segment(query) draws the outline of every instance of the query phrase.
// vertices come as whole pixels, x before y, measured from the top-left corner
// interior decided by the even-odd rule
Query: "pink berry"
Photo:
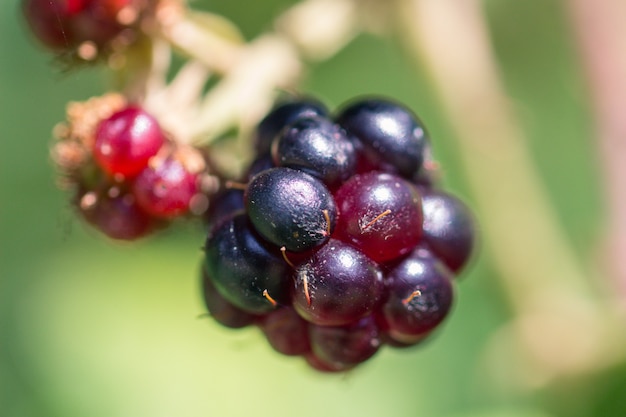
[[[415,187],[402,178],[391,174],[376,172],[372,172],[354,176],[341,186],[335,195],[339,216],[339,222],[336,228],[337,238],[356,247],[376,262],[391,261],[411,252],[419,242],[422,234],[422,222],[423,218],[420,195]]]
[[[140,108],[130,106],[116,113],[101,122],[96,131],[93,155],[96,161],[103,170],[112,175],[121,175],[128,179],[135,176],[145,169],[151,157],[155,155],[166,141],[163,133],[156,119]]]
[[[197,175],[189,171],[182,162],[172,155],[151,166],[146,167],[137,177],[133,184],[132,189],[138,203],[145,211],[158,218],[171,218],[184,214],[189,210],[192,198],[198,193],[197,180]]]

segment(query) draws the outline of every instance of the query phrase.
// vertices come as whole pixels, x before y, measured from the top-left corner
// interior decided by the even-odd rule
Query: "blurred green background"
[[[456,307],[439,335],[415,350],[383,350],[365,366],[347,375],[321,375],[309,370],[301,361],[276,355],[254,329],[230,332],[199,316],[202,312],[198,275],[204,232],[199,224],[184,225],[133,245],[113,244],[77,222],[63,193],[56,189],[48,151],[52,125],[63,119],[65,103],[105,92],[107,78],[97,70],[61,72],[53,66],[51,56],[37,46],[23,26],[16,0],[3,0],[0,8],[0,417],[77,417],[316,416],[569,417],[626,415],[626,366],[543,389],[527,390],[504,387],[491,375],[487,347],[491,337],[510,315],[487,251],[483,251],[458,285]],[[556,0],[499,1],[486,2],[493,42],[515,107],[519,111],[536,163],[569,238],[580,257],[587,259],[597,244],[602,208],[584,85],[563,11]],[[450,126],[446,123],[424,75],[408,61],[399,45],[365,34],[328,62],[311,66],[303,90],[322,98],[332,108],[357,95],[376,93],[392,96],[412,107],[425,120],[433,138],[435,154],[445,168],[445,184],[472,205],[472,200],[457,160]],[[239,24],[248,39],[268,28],[273,16],[292,2],[275,0],[206,2],[195,4],[222,14]]]

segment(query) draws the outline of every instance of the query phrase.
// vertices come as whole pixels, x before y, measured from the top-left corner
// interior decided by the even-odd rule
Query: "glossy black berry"
[[[274,108],[258,125],[254,139],[254,145],[257,155],[262,155],[270,152],[271,144],[274,139],[286,125],[290,124],[300,118],[320,116],[324,116],[328,115],[328,111],[322,103],[312,99],[305,99],[296,101],[283,103]]]
[[[231,303],[245,311],[258,314],[272,311],[277,304],[285,304],[288,300],[289,279],[287,273],[287,265],[279,254],[275,253],[261,238],[257,236],[244,213],[239,213],[223,222],[209,234],[205,247],[207,273],[220,294]]]
[[[216,289],[203,267],[202,276],[203,299],[206,307],[211,318],[220,324],[225,327],[236,329],[245,327],[253,323],[257,316],[244,311],[227,301]]]
[[[324,107],[314,102],[302,101],[279,106],[262,121],[255,138],[256,153],[252,163],[235,189],[218,196],[208,216],[215,228],[207,242],[207,270],[224,303],[232,303],[231,309],[252,317],[274,350],[284,355],[299,356],[315,371],[337,373],[352,370],[376,354],[382,344],[394,348],[407,348],[430,340],[451,309],[454,297],[454,275],[465,265],[474,245],[474,221],[467,208],[457,199],[438,189],[438,166],[420,121],[404,106],[385,99],[369,99],[353,102],[331,119]]]
[[[432,145],[428,140],[425,144],[423,153],[424,157],[421,169],[413,176],[412,181],[414,183],[422,188],[428,188],[426,189],[434,188],[439,180],[440,173],[438,172],[439,168],[439,164],[435,160],[433,154]]]
[[[272,151],[274,162],[277,166],[283,166],[301,170],[319,178],[329,187],[335,187],[353,175],[356,169],[357,156],[353,144],[346,136],[343,130],[326,118],[316,117],[318,118],[301,118],[286,127],[282,132],[273,142]]]
[[[459,271],[467,262],[473,251],[475,235],[475,224],[474,219],[468,207],[457,197],[439,190],[429,190],[423,192],[423,202],[424,222],[423,226],[424,234],[423,239],[430,248],[453,272]]]
[[[261,155],[255,159],[251,164],[246,174],[246,182],[252,179],[256,175],[265,170],[276,167],[273,161],[272,155],[269,153]]]
[[[365,255],[354,248],[344,243],[333,239],[313,254],[309,260],[296,268],[294,272],[294,281],[292,289],[292,298],[293,306],[300,315],[308,321],[321,325],[345,325],[363,318],[372,312],[381,300],[383,293],[383,277],[379,266]]]
[[[244,195],[243,189],[235,188],[225,188],[214,197],[207,211],[205,217],[209,227],[214,228],[218,226],[222,221],[226,220],[234,215],[238,212],[243,212],[245,207],[243,195]]]
[[[325,242],[333,231],[337,214],[336,206],[331,194],[321,181],[304,172],[288,168],[274,168],[262,172],[255,176],[248,185],[245,195],[246,207],[251,221],[258,232],[266,239],[279,247],[285,247],[288,251],[298,252],[311,249]]]
[[[382,306],[381,310],[386,330],[391,337],[399,342],[412,343],[420,340],[442,322],[447,315],[451,307],[453,299],[452,273],[435,257],[423,249],[418,249],[405,259],[385,276],[387,298]]]
[[[351,103],[341,111],[337,117],[337,122],[349,133],[355,136],[363,145],[364,156],[372,167],[390,172],[397,173],[407,178],[411,178],[417,174],[421,168],[423,160],[423,151],[427,139],[425,129],[415,115],[402,105],[383,99],[367,99]]]

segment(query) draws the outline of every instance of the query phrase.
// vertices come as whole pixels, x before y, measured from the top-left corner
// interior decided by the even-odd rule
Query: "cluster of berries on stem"
[[[474,248],[474,218],[463,202],[438,187],[430,140],[422,123],[406,106],[387,99],[365,98],[350,102],[333,114],[321,103],[312,99],[298,99],[278,105],[260,121],[251,138],[243,121],[236,125],[243,155],[229,155],[241,161],[253,153],[252,162],[241,177],[218,174],[214,166],[221,152],[211,145],[234,121],[259,120],[262,113],[246,115],[239,106],[243,88],[257,93],[258,105],[248,109],[268,108],[280,88],[291,87],[301,65],[292,42],[277,34],[252,43],[245,54],[236,30],[215,16],[193,14],[183,0],[22,0],[23,12],[36,38],[70,63],[102,59],[125,80],[124,93],[112,93],[68,105],[67,120],[56,127],[52,156],[60,172],[60,183],[72,192],[72,203],[84,220],[112,239],[133,241],[182,217],[201,217],[208,225],[202,274],[204,304],[215,321],[232,329],[256,324],[276,351],[286,355],[303,357],[312,368],[325,372],[348,372],[374,355],[382,346],[407,347],[420,343],[442,323],[452,307],[456,275],[464,268]],[[184,49],[189,59],[172,80],[167,80],[172,50]],[[209,41],[223,61],[197,53],[201,41]],[[224,76],[217,86],[203,92],[214,70]],[[251,89],[250,78],[266,81]],[[247,66],[251,75],[234,70]]]
[[[110,94],[80,103],[72,103],[68,109],[68,120],[56,127],[58,140],[53,147],[53,156],[61,172],[62,184],[74,193],[73,200],[78,211],[85,220],[106,235],[116,240],[134,240],[144,236],[178,217],[203,213],[208,205],[207,187],[212,187],[207,158],[199,149],[172,141],[155,118],[140,106],[131,104],[118,94]]]
[[[308,99],[280,104],[260,122],[254,140],[256,157],[245,176],[238,181],[228,181],[207,213],[210,230],[206,241],[203,283],[206,305],[213,318],[224,326],[236,328],[257,324],[273,348],[282,354],[301,356],[315,369],[328,372],[348,371],[370,358],[385,344],[403,348],[419,343],[436,329],[450,311],[454,294],[454,278],[468,261],[474,246],[474,222],[469,209],[457,198],[436,187],[436,164],[432,158],[429,139],[421,121],[403,105],[386,99],[368,98],[350,102],[333,115],[319,102]]]

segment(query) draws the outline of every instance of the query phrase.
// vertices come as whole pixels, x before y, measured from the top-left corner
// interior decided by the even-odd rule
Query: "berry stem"
[[[211,70],[219,74],[226,74],[238,65],[239,57],[245,47],[242,37],[235,25],[231,23],[224,18],[207,12],[193,11],[173,2],[167,3],[159,9],[157,16],[161,28],[160,35],[169,42],[172,46],[185,54],[202,63]]]
[[[249,44],[241,53],[237,65],[232,68],[214,88],[209,91],[199,106],[195,124],[192,130],[197,142],[204,144],[211,140],[206,138],[215,138],[229,130],[232,125],[248,127],[246,133],[268,110],[271,106],[279,89],[290,89],[294,87],[302,71],[302,65],[299,60],[296,52],[287,41],[274,35],[265,35]]]
[[[246,190],[248,185],[245,183],[229,180],[228,179],[225,183],[225,188],[230,189],[235,189],[239,190],[244,191]]]
[[[281,90],[293,90],[302,76],[304,65],[303,59],[325,60],[336,53],[355,37],[360,30],[360,17],[366,8],[359,0],[305,0],[289,8],[275,20],[276,30],[260,36],[246,44],[235,26],[223,18],[209,13],[187,10],[177,1],[164,2],[157,13],[161,36],[174,47],[204,66],[205,70],[223,77],[187,115],[193,115],[182,118],[187,129],[179,128],[184,141],[199,146],[206,146],[236,127],[238,140],[237,151],[245,158],[249,148],[248,139],[253,126],[270,108]]]

